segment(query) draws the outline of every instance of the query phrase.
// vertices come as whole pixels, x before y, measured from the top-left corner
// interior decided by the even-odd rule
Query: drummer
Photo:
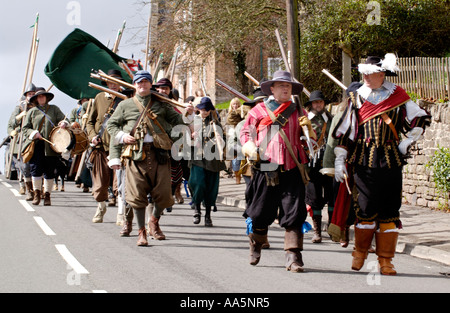
[[[51,192],[53,188],[55,173],[55,168],[59,154],[52,150],[50,145],[47,141],[52,130],[56,127],[66,128],[69,124],[60,108],[54,105],[48,104],[54,97],[53,93],[48,92],[43,88],[37,88],[35,95],[30,99],[30,103],[37,105],[28,111],[23,129],[24,133],[24,143],[22,153],[33,141],[35,145],[33,156],[29,162],[30,164],[34,193],[33,205],[39,205],[41,200],[42,180],[44,176],[44,206],[51,206]]]

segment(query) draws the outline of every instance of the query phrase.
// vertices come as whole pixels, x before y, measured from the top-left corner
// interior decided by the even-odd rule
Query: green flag
[[[107,72],[112,69],[116,69],[121,71],[123,77],[126,81],[131,82],[129,75],[117,64],[125,59],[117,55],[92,36],[79,29],[75,29],[72,33],[67,36],[56,49],[45,68],[45,73],[57,89],[75,99],[88,98],[93,98],[101,91],[88,87],[89,81],[99,85],[99,80],[90,77],[92,70],[100,70]]]

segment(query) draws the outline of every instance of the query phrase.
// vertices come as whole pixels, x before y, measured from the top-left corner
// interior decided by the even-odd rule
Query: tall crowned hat
[[[365,63],[358,65],[358,71],[362,74],[368,75],[380,72],[385,72],[387,76],[397,76],[396,72],[401,70],[400,69],[397,64],[397,57],[392,53],[386,54],[384,60],[380,57],[375,56],[371,56],[367,57]]]

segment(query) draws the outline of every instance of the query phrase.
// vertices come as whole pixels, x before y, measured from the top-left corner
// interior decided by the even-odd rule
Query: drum
[[[50,134],[50,141],[55,145],[50,145],[53,150],[58,153],[62,153],[68,150],[72,150],[72,155],[77,155],[81,154],[89,148],[89,142],[88,137],[86,133],[80,129],[64,129],[60,127],[55,127]]]

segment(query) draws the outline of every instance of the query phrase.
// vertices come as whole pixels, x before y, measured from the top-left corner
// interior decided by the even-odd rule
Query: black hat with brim
[[[253,94],[254,95],[254,99],[250,101],[245,102],[242,104],[248,106],[252,107],[261,102],[266,98],[267,98],[267,95],[260,89],[262,88],[259,88],[255,90]]]
[[[309,101],[305,103],[305,107],[307,107],[311,105],[313,101],[322,100],[326,103],[324,104],[329,104],[330,102],[329,100],[325,98],[321,90],[316,90],[310,93]]]
[[[47,103],[48,103],[54,98],[54,94],[51,93],[46,91],[45,88],[41,87],[38,87],[34,96],[30,98],[30,103],[37,103],[37,97],[40,95],[45,95],[47,98]]]

